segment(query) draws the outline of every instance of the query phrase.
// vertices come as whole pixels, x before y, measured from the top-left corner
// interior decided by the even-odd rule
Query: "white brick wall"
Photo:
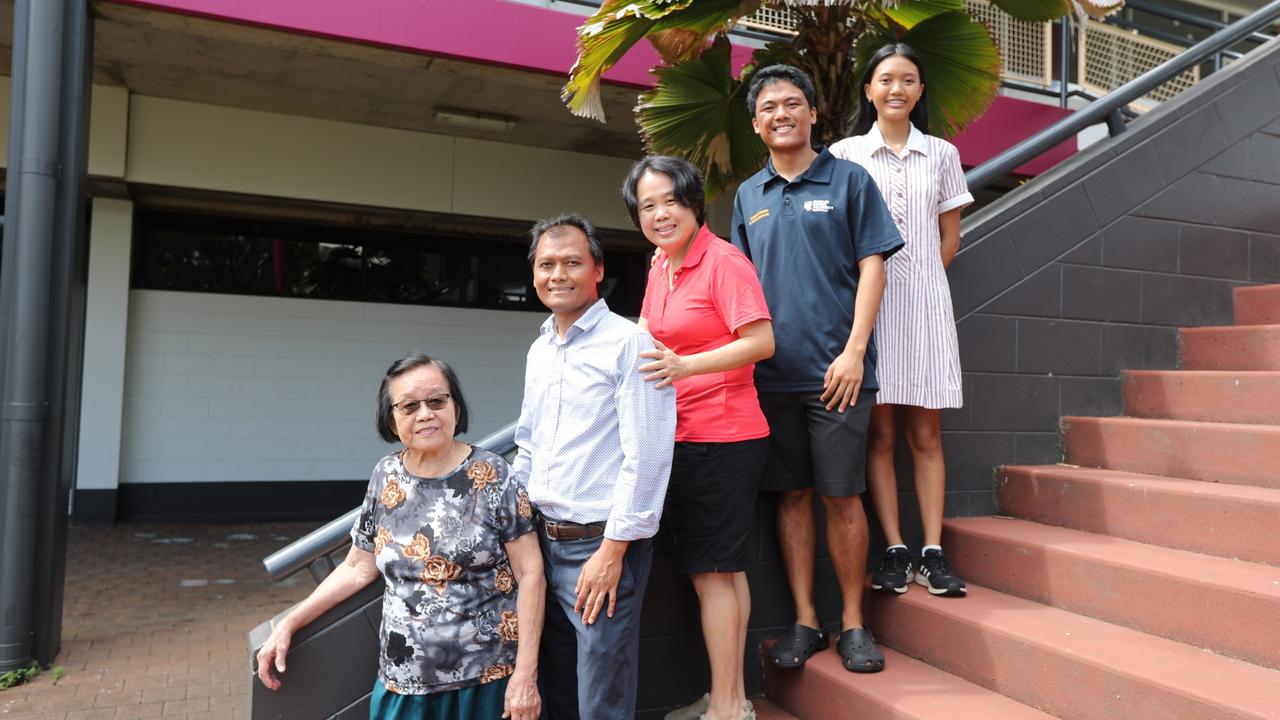
[[[375,435],[373,420],[377,386],[387,365],[412,350],[422,350],[448,361],[458,372],[472,410],[470,440],[477,440],[514,419],[519,410],[525,353],[545,315],[534,313],[135,290],[130,292],[120,483],[152,483],[282,480],[364,480],[374,461],[390,448]]]

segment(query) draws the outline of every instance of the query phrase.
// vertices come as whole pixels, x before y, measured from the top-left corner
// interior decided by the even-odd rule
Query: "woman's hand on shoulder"
[[[291,643],[292,632],[284,621],[273,627],[272,633],[257,653],[258,677],[265,687],[274,691],[281,687],[281,680],[275,673],[284,673],[286,669],[286,663],[285,659]]]
[[[638,367],[640,372],[645,373],[644,377],[645,381],[656,381],[655,388],[662,388],[688,376],[694,373],[689,361],[686,357],[676,354],[655,338],[652,340],[656,349],[640,353],[640,357],[655,360]]]
[[[537,687],[536,681],[532,674],[516,671],[509,678],[505,694],[503,719],[508,718],[512,720],[537,720],[541,715],[541,700]]]

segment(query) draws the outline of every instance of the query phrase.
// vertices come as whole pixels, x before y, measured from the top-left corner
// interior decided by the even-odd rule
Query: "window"
[[[527,255],[527,241],[522,237],[482,237],[396,232],[140,210],[135,217],[132,287],[148,289],[523,310],[543,310],[534,290]],[[625,315],[638,316],[647,274],[648,252],[613,248],[606,251],[606,277],[600,291],[615,311]]]

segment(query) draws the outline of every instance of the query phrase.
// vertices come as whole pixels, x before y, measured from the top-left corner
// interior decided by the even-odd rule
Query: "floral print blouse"
[[[445,477],[421,478],[406,471],[399,452],[382,458],[375,467],[352,536],[355,546],[374,554],[376,565],[386,581],[380,635],[379,679],[391,692],[410,695],[444,692],[508,677],[514,669],[518,635],[514,576],[503,545],[533,530],[532,508],[526,495],[510,478],[509,467],[504,458],[475,447],[465,461]]]

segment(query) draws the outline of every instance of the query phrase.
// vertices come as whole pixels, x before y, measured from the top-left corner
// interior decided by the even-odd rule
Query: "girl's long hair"
[[[858,87],[859,100],[851,134],[855,136],[866,134],[878,118],[875,107],[867,97],[865,87],[871,83],[879,65],[890,56],[901,56],[913,63],[916,67],[919,80],[924,89],[917,103],[910,113],[910,122],[923,133],[928,134],[928,118],[927,85],[924,66],[920,57],[914,49],[905,43],[890,43],[879,48],[872,56],[866,67]]]

